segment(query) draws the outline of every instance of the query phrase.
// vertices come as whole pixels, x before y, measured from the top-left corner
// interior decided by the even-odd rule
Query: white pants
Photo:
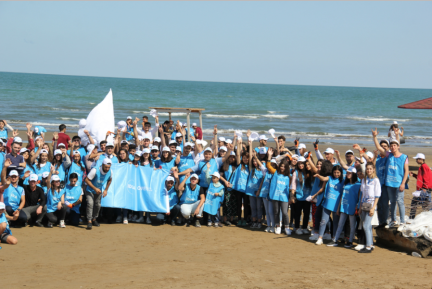
[[[181,213],[185,219],[189,219],[190,216],[194,213],[198,206],[200,202],[201,201],[198,201],[192,204],[182,204],[181,207]],[[197,217],[202,217],[202,215],[204,204],[200,207],[199,214],[198,213]]]

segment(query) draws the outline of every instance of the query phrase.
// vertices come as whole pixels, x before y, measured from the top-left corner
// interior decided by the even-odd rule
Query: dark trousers
[[[27,215],[21,210],[19,213],[18,219],[15,221],[13,222],[20,222],[25,223],[27,220]],[[14,211],[11,206],[6,206],[6,211],[9,216],[12,216],[14,212]]]
[[[180,212],[180,205],[176,204],[170,211],[170,215],[165,214],[161,213],[159,213],[155,216],[160,225],[161,224],[165,222],[169,219],[172,221],[176,221],[176,219]]]
[[[80,214],[75,212],[75,211],[67,207],[66,208],[66,216],[68,216],[69,222],[70,225],[77,226],[79,225]]]
[[[295,208],[294,213],[295,211],[295,227],[296,229],[300,228],[300,222],[302,211],[303,213],[303,218],[302,227],[303,229],[307,229],[308,224],[309,220],[310,210],[310,205],[311,203],[307,201],[299,201],[297,200],[292,206],[291,204],[291,209]]]
[[[50,223],[54,224],[58,222],[60,220],[65,220],[66,212],[66,206],[61,206],[63,207],[59,210],[54,211],[56,212],[47,213],[46,215]]]
[[[242,204],[243,206],[243,217],[245,220],[251,217],[251,210],[249,196],[248,196],[244,193],[236,191],[237,203],[237,214],[239,221],[242,217]]]

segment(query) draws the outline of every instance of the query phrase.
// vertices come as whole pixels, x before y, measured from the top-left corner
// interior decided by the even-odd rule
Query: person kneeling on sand
[[[199,219],[202,218],[205,199],[205,193],[201,190],[198,184],[199,179],[197,174],[191,174],[187,173],[186,176],[180,184],[178,189],[182,194],[180,198],[181,213],[186,220],[188,228],[192,222],[192,218],[195,218],[195,227],[201,227]],[[186,182],[190,177],[190,183],[186,184]]]

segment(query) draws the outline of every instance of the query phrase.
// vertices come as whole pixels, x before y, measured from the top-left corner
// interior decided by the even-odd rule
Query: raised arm
[[[383,154],[385,153],[385,151],[380,145],[378,141],[377,136],[380,133],[376,130],[378,129],[376,127],[374,132],[374,130],[370,130],[372,131],[373,141],[378,151]]]
[[[227,152],[223,158],[222,157],[222,162],[224,162],[230,157],[232,150],[233,152],[234,146],[232,144],[227,144]]]
[[[159,134],[161,135],[160,139],[161,137],[162,148],[166,146],[165,139],[165,135],[163,133],[163,128],[161,127],[159,127]]]
[[[251,173],[252,169],[252,161],[253,157],[252,152],[252,145],[253,141],[248,137],[249,151],[249,161],[248,159],[249,165],[249,170]]]
[[[318,177],[321,181],[326,182],[329,180],[329,177],[325,177],[318,174],[315,174],[314,177]]]
[[[214,133],[213,131],[214,138],[213,143],[214,141],[214,148],[213,148],[215,156],[218,154],[218,148],[219,150],[218,146],[217,133],[217,125],[214,125]]]
[[[139,120],[140,119],[136,118],[135,119],[133,123],[134,135],[135,143],[138,149],[140,146],[139,139],[138,135],[137,124]]]
[[[338,161],[343,169],[346,170],[348,169],[348,167],[346,163],[340,156],[340,152],[337,150],[335,150],[335,154]]]
[[[237,144],[237,148],[236,155],[237,165],[240,165],[241,161],[241,147],[242,141],[243,140],[239,139]]]
[[[184,191],[186,182],[189,178],[190,177],[190,173],[188,172],[183,180],[178,186],[178,190],[180,191]],[[177,176],[179,175],[177,172]]]

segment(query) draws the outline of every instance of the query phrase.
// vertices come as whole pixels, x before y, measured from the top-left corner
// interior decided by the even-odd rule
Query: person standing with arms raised
[[[404,193],[405,187],[409,173],[408,156],[400,152],[400,145],[397,139],[390,139],[390,152],[386,152],[382,146],[379,143],[377,139],[378,132],[376,128],[372,132],[373,140],[378,151],[383,154],[385,153],[387,158],[386,166],[385,189],[387,191],[382,193],[385,194],[386,192],[391,203],[390,212],[391,210],[391,222],[388,227],[397,227],[396,216],[396,203],[399,205],[400,225],[405,224],[405,216]],[[388,203],[379,207],[379,214],[382,214],[382,219],[387,221],[388,213]]]

